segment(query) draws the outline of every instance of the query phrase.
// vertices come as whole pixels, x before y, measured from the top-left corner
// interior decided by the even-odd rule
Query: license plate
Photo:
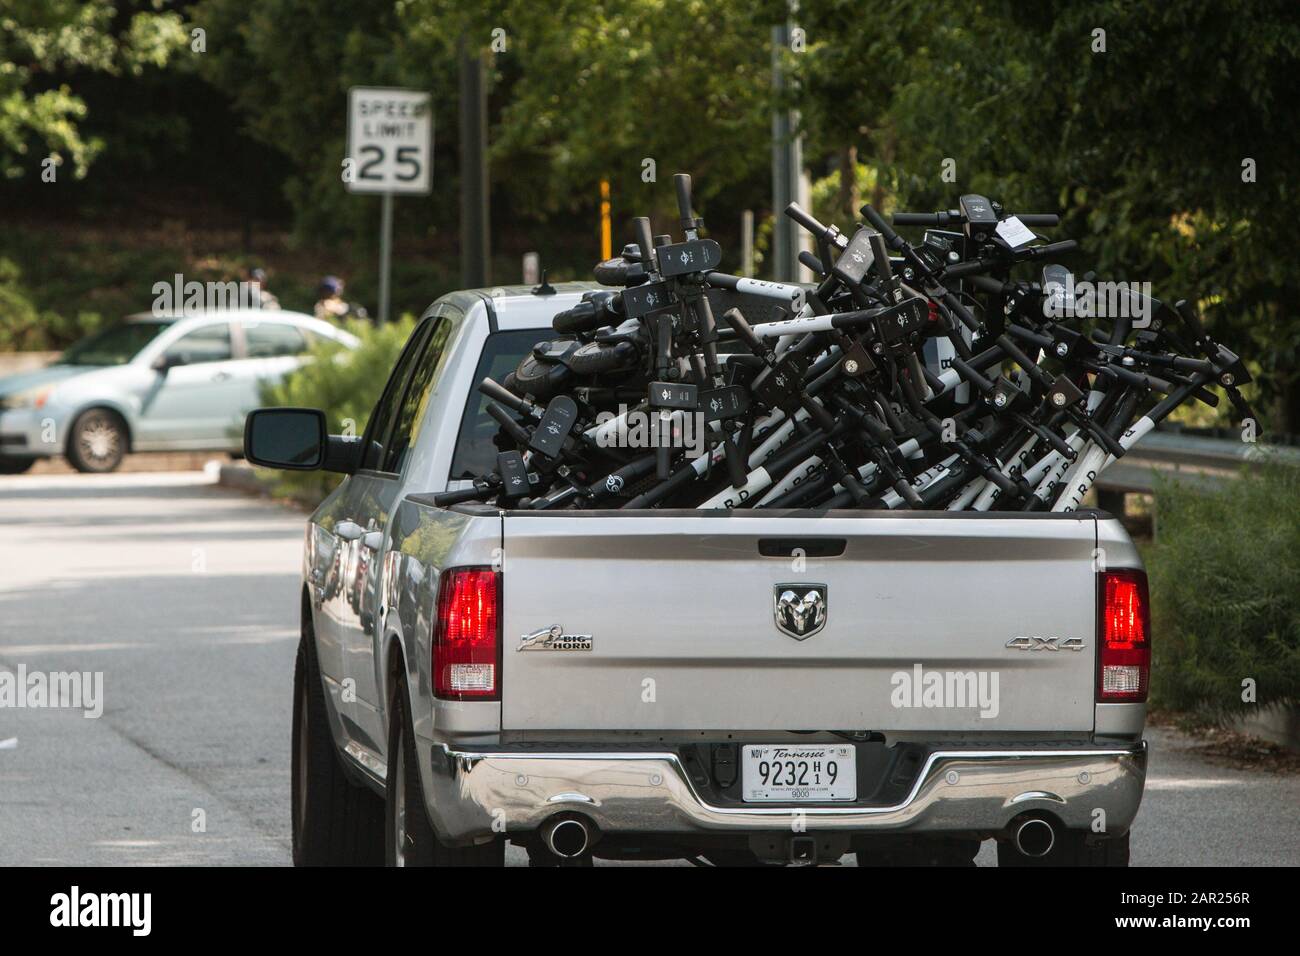
[[[742,782],[743,800],[747,802],[827,802],[852,801],[856,799],[856,750],[848,745],[754,745],[742,747]]]

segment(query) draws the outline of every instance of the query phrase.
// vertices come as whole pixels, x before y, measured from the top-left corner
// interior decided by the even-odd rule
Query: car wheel
[[[1027,857],[1021,854],[1010,841],[999,840],[997,845],[998,865],[1009,867],[1129,867],[1130,836],[1127,832],[1121,836],[1101,836],[1087,831],[1067,830],[1058,832],[1056,840],[1050,851],[1043,857]]]
[[[315,650],[314,634],[308,619],[300,642],[295,669],[291,791],[293,859],[296,866],[381,865],[383,858],[383,801],[373,792],[348,780],[330,730],[323,687]]]
[[[389,735],[389,769],[387,777],[385,859],[389,866],[504,867],[504,839],[499,836],[487,843],[463,847],[447,846],[439,840],[428,818],[420,780],[413,728],[405,682],[400,680],[395,683],[390,711],[392,716]]]
[[[77,471],[84,473],[101,473],[114,471],[120,464],[127,450],[127,432],[125,424],[119,415],[107,409],[90,409],[76,418],[71,430],[67,451],[68,460]]]
[[[36,460],[34,457],[14,457],[0,456],[0,475],[13,475],[25,473],[32,467]]]

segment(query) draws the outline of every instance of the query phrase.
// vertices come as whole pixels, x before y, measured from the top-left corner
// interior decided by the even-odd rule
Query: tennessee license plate
[[[747,802],[831,802],[852,801],[856,799],[856,750],[850,745],[752,745],[742,747],[742,780],[743,800]]]

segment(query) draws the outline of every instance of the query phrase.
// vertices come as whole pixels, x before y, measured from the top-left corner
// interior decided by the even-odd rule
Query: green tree
[[[566,0],[545,4],[521,0],[492,4],[456,18],[447,0],[416,0],[407,8],[416,39],[451,54],[449,43],[463,33],[474,48],[505,47],[495,55],[496,99],[502,104],[491,134],[495,177],[510,180],[517,208],[539,215],[570,211],[593,200],[599,180],[607,178],[625,208],[676,210],[665,184],[673,172],[690,170],[697,179],[699,204],[740,183],[764,183],[769,163],[770,20],[755,5],[726,0],[622,0],[618,3]],[[651,170],[650,159],[658,184],[645,181]]]
[[[439,220],[455,216],[455,157],[458,138],[458,57],[462,39],[469,50],[488,54],[492,70],[490,138],[495,207],[533,220],[595,204],[599,179],[609,178],[624,208],[671,207],[671,192],[661,185],[674,171],[689,170],[699,178],[701,203],[741,183],[762,189],[767,177],[770,86],[769,17],[735,0],[623,0],[620,4],[563,0],[546,6],[523,0],[498,0],[471,8],[454,0],[417,0],[337,8],[308,0],[264,0],[251,10],[240,0],[201,0],[192,15],[210,33],[209,54],[202,65],[206,77],[234,98],[254,136],[287,152],[297,167],[286,187],[305,235],[340,234],[360,222],[357,203],[346,204],[339,170],[345,148],[345,93],[352,84],[408,85],[433,91],[438,183],[432,209]],[[642,159],[653,159],[660,185],[644,183]],[[428,225],[430,207],[416,215]]]
[[[37,173],[40,161],[52,155],[57,163],[70,159],[74,176],[83,177],[96,154],[104,147],[101,139],[81,137],[78,124],[86,117],[86,105],[68,82],[49,83],[50,74],[66,75],[80,69],[114,74],[123,72],[140,73],[147,65],[164,66],[188,39],[180,13],[159,10],[156,3],[118,3],[102,0],[5,0],[0,5],[0,173],[9,179]]]
[[[363,434],[370,414],[378,400],[400,353],[415,325],[414,316],[408,314],[377,328],[363,321],[349,321],[346,328],[362,341],[358,348],[351,350],[327,340],[320,340],[303,365],[280,381],[264,384],[261,394],[262,405],[320,408],[326,413],[328,427],[333,433]],[[341,481],[341,476],[321,471],[303,472],[267,472],[278,494],[314,505]]]
[[[396,15],[397,3],[338,4],[307,0],[263,0],[253,6],[241,0],[201,0],[192,10],[193,21],[208,32],[208,52],[199,64],[202,75],[231,98],[254,138],[278,150],[291,160],[292,170],[283,186],[294,211],[299,235],[330,239],[370,235],[373,206],[348,195],[342,179],[342,164],[346,154],[347,90],[354,85],[410,85],[427,88],[436,70],[404,69],[411,61]],[[443,110],[435,114],[435,127],[441,130],[450,115]]]
[[[842,225],[854,219],[863,200],[884,208],[891,201],[900,171],[909,168],[909,157],[899,153],[895,103],[899,87],[916,69],[918,60],[928,60],[927,44],[940,24],[954,13],[949,7],[912,0],[886,0],[871,7],[869,16],[855,0],[809,0],[801,4],[795,19],[807,38],[806,51],[786,53],[785,64],[794,79],[787,105],[800,110],[804,132],[810,136],[808,155],[833,154],[840,187],[828,209]],[[864,177],[871,181],[868,193],[860,189]],[[866,171],[856,168],[859,158],[865,159]]]
[[[1300,328],[1295,309],[1300,284],[1287,259],[1300,161],[1300,128],[1293,116],[1300,90],[1300,23],[1291,4],[1258,0],[1204,0],[1022,4],[1008,0],[956,8],[930,0],[899,4],[885,18],[852,17],[835,0],[815,0],[806,10],[810,38],[829,38],[802,61],[816,132],[841,135],[854,124],[892,127],[897,136],[894,182],[900,204],[919,209],[948,208],[962,192],[986,192],[1013,209],[1062,212],[1067,217],[1059,234],[1080,237],[1085,249],[1077,258],[1105,278],[1153,281],[1158,297],[1193,299],[1204,310],[1212,330],[1257,364],[1280,413],[1267,425],[1300,430]],[[883,71],[878,58],[852,56],[883,33],[899,37],[901,54]],[[877,142],[858,136],[867,163],[890,161]],[[957,181],[949,184],[940,177],[944,159],[955,160]],[[897,32],[903,19],[923,29],[908,42]],[[865,90],[862,98],[827,92]],[[873,93],[883,86],[890,92],[883,101]]]

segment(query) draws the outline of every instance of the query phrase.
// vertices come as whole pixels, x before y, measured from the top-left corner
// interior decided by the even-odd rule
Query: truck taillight
[[[434,692],[438,698],[453,700],[499,700],[500,656],[500,577],[498,572],[486,567],[445,568],[440,577],[435,612],[432,658]]]
[[[1134,570],[1114,570],[1099,574],[1099,620],[1098,624],[1099,666],[1096,700],[1100,702],[1142,702],[1147,700],[1151,649],[1148,585],[1145,572]]]

